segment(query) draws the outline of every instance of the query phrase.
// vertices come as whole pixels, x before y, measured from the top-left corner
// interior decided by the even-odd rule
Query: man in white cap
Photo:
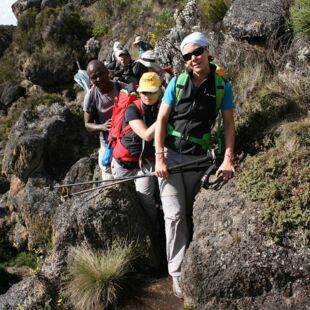
[[[141,73],[141,77],[144,72],[148,71],[149,72],[156,72],[159,76],[161,80],[162,84],[162,85],[165,89],[172,77],[172,75],[167,72],[159,65],[158,60],[156,53],[152,50],[148,50],[141,55],[140,59],[137,60],[134,69],[134,71],[140,71],[135,73],[139,79],[139,73]]]
[[[135,41],[134,39],[133,45],[137,47],[139,52],[139,59],[141,56],[145,51],[153,49],[152,45],[144,40],[142,37],[143,36],[136,36]]]
[[[205,158],[211,149],[210,137],[213,126],[218,113],[222,113],[225,136],[225,153],[223,162],[217,171],[216,176],[222,175],[224,180],[228,180],[233,177],[234,173],[233,159],[235,135],[233,112],[235,107],[230,83],[216,73],[216,66],[209,62],[208,39],[200,32],[195,32],[185,37],[181,44],[181,51],[186,67],[186,72],[182,73],[183,85],[178,78],[172,78],[164,94],[157,119],[155,133],[156,163],[155,170],[159,180],[161,198],[165,221],[166,242],[168,265],[168,270],[173,280],[173,290],[176,296],[182,298],[181,269],[186,250],[192,238],[193,231],[192,218],[192,211],[196,193],[205,171],[187,171],[169,175],[168,167]],[[177,86],[182,86],[182,92],[177,94]]]
[[[115,41],[113,45],[113,50],[108,58],[108,62],[106,66],[108,70],[115,70],[115,68],[117,64],[116,53],[121,50],[123,50],[123,48],[120,42],[119,41]]]

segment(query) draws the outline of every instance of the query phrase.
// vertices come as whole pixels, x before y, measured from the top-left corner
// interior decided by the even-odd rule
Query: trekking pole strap
[[[212,171],[216,169],[216,164],[214,161],[208,168],[205,173],[201,179],[201,187],[206,188],[204,189],[208,189],[209,187],[209,179],[212,172]]]

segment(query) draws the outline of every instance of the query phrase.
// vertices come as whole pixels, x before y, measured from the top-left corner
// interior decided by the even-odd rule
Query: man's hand
[[[111,119],[107,120],[104,124],[101,124],[101,128],[99,128],[103,131],[107,131],[110,130],[111,126]]]

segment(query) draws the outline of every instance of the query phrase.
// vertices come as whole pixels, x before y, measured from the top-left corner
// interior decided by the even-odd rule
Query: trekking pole
[[[98,180],[82,182],[65,184],[59,185],[54,185],[56,186],[51,185],[43,188],[48,189],[52,190],[60,188],[77,186],[84,185],[95,184],[109,182],[114,181],[133,180],[139,178],[150,176],[154,176],[156,174],[152,173],[151,174],[147,174],[145,175],[121,177],[112,179],[104,180]],[[181,164],[179,164],[170,168],[167,170],[171,173],[176,173],[183,170],[181,169],[194,164],[198,165],[208,160],[210,160],[210,155],[199,160],[195,160],[187,163]]]
[[[98,180],[82,182],[75,183],[71,183],[59,185],[54,185],[56,186],[51,185],[43,188],[47,189],[51,189],[51,190],[60,188],[71,187],[83,185],[95,184],[107,182],[111,182],[112,179],[107,179],[109,180]],[[121,177],[119,178],[114,178],[113,180],[117,181],[127,179],[130,177]]]
[[[64,196],[61,197],[66,198],[70,198],[73,196],[74,196],[96,190],[106,188],[112,186],[129,181],[136,179],[141,178],[152,176],[156,176],[155,175],[154,171],[153,173],[147,175],[133,176],[125,178],[120,178],[115,181],[114,180],[116,179],[105,180],[111,182],[110,184],[106,184],[93,188],[80,191],[72,193],[70,193]]]
[[[71,187],[75,185],[90,184],[96,182],[96,183],[103,182],[111,182],[110,184],[104,185],[97,187],[76,192],[65,195],[63,198],[67,198],[92,191],[105,188],[122,183],[136,179],[141,178],[153,176],[157,175],[154,173],[156,172],[151,172],[151,173],[143,175],[125,177],[121,178],[107,180],[97,181],[84,182],[80,183],[70,184],[65,185],[56,187],[55,188],[67,187]],[[168,168],[168,170],[171,174],[178,173],[182,171],[194,170],[196,170],[192,168],[196,168],[201,164],[205,163],[205,162],[210,160],[213,156],[208,155],[208,156],[202,158],[198,160],[194,160],[189,162],[176,165],[170,168]],[[194,165],[195,163],[196,167],[191,167],[189,166]]]

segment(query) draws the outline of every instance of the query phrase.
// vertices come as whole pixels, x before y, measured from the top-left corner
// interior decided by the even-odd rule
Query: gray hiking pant
[[[200,181],[205,171],[188,171],[186,172],[171,174],[168,179],[159,178],[160,193],[165,222],[166,242],[166,251],[168,263],[168,271],[171,276],[181,276],[181,267],[186,250],[192,237],[192,215],[194,199],[200,184]],[[179,164],[183,164],[190,161],[197,160],[206,156],[204,155],[199,156],[187,155],[183,155],[169,149],[165,149],[168,167],[172,167]]]
[[[152,176],[148,177],[135,179],[135,187],[140,201],[152,224],[157,227],[158,223],[157,212],[154,195],[155,191],[155,182],[157,182],[156,178]],[[112,170],[112,174],[114,178],[121,177],[134,176],[145,175],[140,169],[127,169],[123,167],[113,158],[111,165]],[[154,170],[154,163],[152,163],[153,168]]]

